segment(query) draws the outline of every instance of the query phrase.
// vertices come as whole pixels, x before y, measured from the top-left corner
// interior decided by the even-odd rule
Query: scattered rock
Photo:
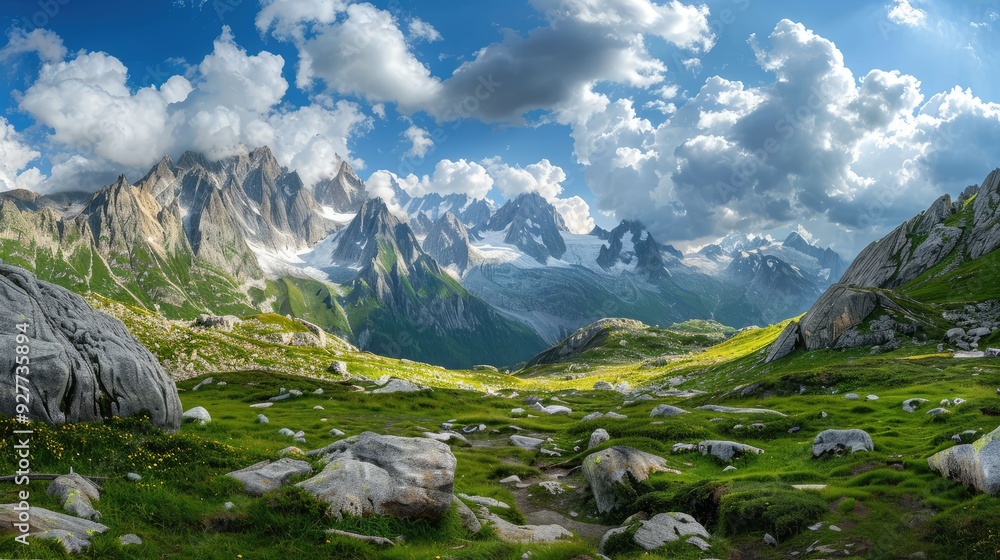
[[[572,410],[567,407],[559,405],[553,405],[545,406],[538,402],[536,402],[531,406],[536,410],[552,415],[561,414],[571,414]]]
[[[610,440],[610,435],[606,430],[602,428],[598,428],[591,434],[588,445],[588,449],[595,447],[601,444]]]
[[[131,533],[123,535],[119,538],[120,544],[125,545],[139,545],[144,544],[142,540],[138,535]]]
[[[875,401],[879,400],[879,397],[878,396],[873,394],[870,394],[866,396],[866,400],[871,401]]]
[[[452,432],[443,433],[423,432],[424,437],[447,443],[453,439],[464,443],[467,445],[471,445],[467,439],[463,435]]]
[[[561,494],[565,492],[563,485],[556,481],[543,481],[537,485],[541,487],[546,490],[552,495],[556,495]]]
[[[593,390],[614,390],[614,386],[610,383],[606,381],[597,381],[593,386]]]
[[[323,406],[318,405],[313,407],[313,410],[325,410]]]
[[[511,409],[511,414],[514,415],[521,415],[525,413],[525,410],[522,408],[515,408]]]
[[[728,472],[735,471],[738,469],[730,464],[723,469],[723,472]]]
[[[404,380],[393,378],[381,387],[372,391],[375,394],[382,394],[404,392],[415,392],[423,390],[423,388],[411,382]]]
[[[521,480],[518,476],[512,475],[505,478],[498,480],[502,484],[520,484]]]
[[[63,509],[74,516],[93,521],[100,521],[101,513],[93,508],[92,502],[100,499],[99,489],[93,483],[76,473],[60,476],[53,480],[48,487],[46,493],[61,500]]]
[[[722,413],[739,414],[773,414],[784,417],[786,414],[774,410],[758,408],[738,408],[715,405],[703,405],[695,408],[698,409]]]
[[[333,361],[327,371],[336,375],[344,376],[348,375],[348,367],[346,362],[342,361]]]
[[[264,403],[258,403],[250,405],[250,408],[267,408],[273,406],[274,402],[266,402]]]
[[[182,416],[183,421],[196,421],[203,425],[211,421],[211,417],[207,410],[204,407],[198,406],[184,412]]]
[[[606,513],[622,505],[635,491],[632,487],[632,481],[639,482],[645,481],[651,472],[671,472],[679,475],[679,471],[667,468],[664,458],[624,446],[613,446],[598,452],[591,454],[584,458],[582,465],[583,473],[592,490],[599,512]]]
[[[212,377],[209,377],[204,380],[200,382],[191,389],[193,391],[198,391],[201,387],[212,384],[214,380]]]
[[[713,456],[722,461],[727,462],[748,454],[756,455],[763,454],[763,450],[752,446],[731,441],[709,440],[699,442],[698,447],[699,452],[704,456],[709,455]]]
[[[336,428],[334,428],[329,431],[330,436],[331,435],[337,437],[345,435],[345,432],[342,431]]]
[[[126,476],[128,480],[136,482],[141,481],[142,479],[141,475],[137,474],[138,473],[129,472]]]
[[[268,399],[273,402],[271,403],[289,399],[292,396],[288,393],[283,393]]]
[[[108,527],[97,522],[55,512],[46,509],[35,507],[30,507],[27,512],[30,519],[29,526],[29,536],[34,538],[51,539],[58,540],[68,553],[80,552],[91,544],[89,540],[94,533],[103,533],[107,531]],[[14,508],[19,508],[19,504],[1,504],[0,509],[0,527],[13,527],[18,523],[22,523],[20,516],[23,512]]]
[[[510,509],[509,505],[496,499],[487,497],[469,495],[460,493],[455,495],[463,500],[471,502],[484,507],[493,507],[503,509]]]
[[[934,408],[930,410],[925,414],[935,416],[939,415],[948,414],[951,412],[948,409],[939,407],[938,408]]]
[[[283,458],[275,462],[263,461],[240,470],[227,473],[226,476],[240,481],[244,486],[245,491],[253,495],[259,496],[283,486],[294,476],[302,474],[309,474],[314,471],[307,461]]]
[[[509,439],[513,445],[529,450],[538,450],[544,442],[544,440],[527,436],[513,435],[509,437]]]
[[[709,546],[705,539],[712,538],[704,527],[689,515],[677,512],[659,513],[648,520],[640,520],[627,523],[621,527],[609,530],[601,539],[598,546],[599,550],[603,552],[609,537],[635,529],[632,539],[635,544],[648,551],[654,550],[663,546],[670,542],[674,542],[686,537],[692,537],[685,541],[703,550]],[[691,538],[697,539],[693,543]]]
[[[281,435],[289,437],[294,437],[296,433],[296,432],[293,431],[287,428],[283,428],[278,431],[279,435]]]
[[[320,473],[298,485],[329,505],[328,512],[339,519],[345,514],[355,516],[384,515],[440,521],[451,508],[456,460],[447,444],[428,439],[381,435],[370,432],[365,433],[339,441],[306,454],[322,456],[326,466]]]
[[[270,423],[268,417],[263,414],[258,414],[258,415],[257,419],[258,423],[266,424]]]
[[[770,534],[766,532],[763,539],[765,544],[769,545],[770,546],[777,546],[778,544],[777,540]]]
[[[194,322],[195,326],[206,328],[213,328],[221,330],[230,331],[236,326],[242,324],[242,319],[233,315],[217,316],[202,314],[197,317]]]
[[[305,455],[305,452],[301,449],[295,446],[288,446],[288,447],[281,449],[278,453],[283,456],[290,455]]]
[[[855,401],[860,399],[859,395],[855,393],[848,393],[843,397],[847,400]]]
[[[689,452],[696,451],[698,448],[697,444],[679,443],[675,443],[672,448],[672,453]]]
[[[463,527],[473,533],[478,533],[482,528],[482,526],[475,514],[465,503],[456,497],[453,497],[453,502],[455,506]]]
[[[664,404],[660,404],[653,409],[650,414],[650,417],[669,417],[689,413],[688,411],[674,406]]]
[[[813,457],[819,457],[827,453],[834,453],[838,454],[848,451],[852,453],[860,451],[872,451],[874,447],[872,439],[868,433],[859,429],[840,430],[830,429],[819,433],[814,440],[812,451]]]
[[[923,398],[913,398],[905,400],[902,404],[902,409],[906,412],[913,413],[919,408],[921,404],[928,402],[928,400]]]
[[[539,450],[540,454],[551,457],[561,457],[561,453],[560,453],[556,451],[543,448]]]
[[[1000,494],[1000,427],[985,435],[971,444],[961,444],[942,451],[930,457],[928,463],[931,469],[945,477],[987,494],[995,496]]]
[[[572,533],[561,526],[556,524],[542,525],[516,525],[507,521],[496,515],[487,511],[483,513],[481,519],[490,525],[500,539],[510,542],[525,543],[548,543],[555,542],[561,539],[572,537]]]

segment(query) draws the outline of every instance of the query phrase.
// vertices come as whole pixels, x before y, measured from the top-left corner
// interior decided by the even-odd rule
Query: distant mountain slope
[[[927,304],[983,301],[1000,295],[994,287],[997,264],[994,251],[1000,246],[1000,168],[989,174],[980,187],[967,189],[956,202],[948,194],[939,198],[927,209],[863,250],[845,272],[840,282],[828,289],[799,322],[790,324],[772,348],[766,361],[776,360],[801,347],[809,349],[833,347],[872,346],[893,340],[897,333],[906,335],[922,330],[936,331],[947,327],[947,313],[943,324],[940,311],[921,310]],[[980,322],[989,331],[997,319],[987,312],[966,322]],[[872,318],[881,316],[875,328],[861,326]]]
[[[451,367],[468,367],[481,363],[508,365],[528,358],[544,346],[540,338],[526,326],[501,315],[484,302],[467,291],[422,250],[410,227],[393,215],[381,199],[370,199],[363,204],[357,216],[341,234],[333,254],[333,262],[360,269],[344,301],[344,306],[360,347],[391,357],[420,358]]]

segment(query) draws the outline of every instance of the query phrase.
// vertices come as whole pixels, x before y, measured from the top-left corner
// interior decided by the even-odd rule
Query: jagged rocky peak
[[[961,204],[953,203],[949,195],[943,195],[933,202],[928,209],[902,224],[887,235],[866,247],[848,268],[839,283],[833,286],[816,302],[799,322],[790,324],[772,347],[767,360],[771,361],[782,358],[796,348],[847,347],[870,345],[871,338],[858,335],[857,327],[878,309],[889,310],[895,305],[889,296],[894,288],[907,284],[943,263],[947,272],[1000,248],[1000,168],[988,175],[979,189],[966,189],[960,198]],[[843,339],[844,333],[852,333],[851,342]]]
[[[464,272],[475,260],[475,249],[471,246],[469,234],[464,224],[452,212],[445,212],[429,230],[423,244],[424,251],[432,257],[442,266],[448,267],[454,265],[459,272]]]
[[[452,212],[468,228],[476,228],[484,226],[492,216],[496,210],[494,203],[487,199],[473,198],[463,193],[456,193],[445,195],[434,193],[429,193],[423,196],[412,198],[393,181],[396,196],[406,213],[413,218],[424,213],[431,222],[435,222],[446,212]]]
[[[358,211],[368,198],[364,183],[357,175],[355,171],[347,161],[343,160],[340,164],[338,172],[333,178],[321,181],[314,186],[314,197],[319,205],[332,208],[335,212],[346,213],[353,213]]]
[[[504,242],[515,246],[544,265],[550,257],[559,259],[566,252],[566,245],[561,233],[568,230],[562,217],[553,206],[536,193],[525,193],[509,201],[490,218],[485,227],[488,231],[506,231]]]
[[[660,246],[640,222],[636,221],[623,220],[620,224],[608,233],[608,244],[601,247],[597,261],[598,265],[606,270],[620,263],[627,266],[634,263],[637,270],[651,275],[666,274]]]
[[[418,241],[411,228],[392,213],[381,198],[373,198],[364,201],[356,216],[344,230],[338,234],[337,242],[333,255],[334,261],[341,264],[366,265],[376,260],[385,252],[390,252],[392,257],[400,259],[407,265],[414,263],[421,254]]]

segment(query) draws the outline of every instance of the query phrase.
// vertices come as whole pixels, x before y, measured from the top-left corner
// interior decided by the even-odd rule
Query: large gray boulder
[[[307,461],[282,458],[275,462],[263,461],[246,468],[228,473],[225,475],[241,482],[248,493],[258,496],[279,488],[288,483],[291,478],[298,475],[312,473],[313,469]]]
[[[97,522],[55,512],[46,509],[35,507],[29,507],[27,511],[30,519],[28,529],[29,537],[33,538],[52,539],[58,540],[69,553],[79,552],[90,545],[89,539],[96,533],[103,533],[107,531],[108,527]],[[20,516],[23,512],[19,504],[0,504],[0,527],[20,532]]]
[[[608,512],[624,504],[632,496],[636,495],[633,482],[644,482],[652,472],[671,472],[680,475],[679,471],[668,468],[664,458],[626,446],[613,446],[592,454],[584,458],[582,465],[583,474],[592,491],[600,513]]]
[[[943,476],[979,491],[995,496],[1000,494],[1000,428],[999,428],[970,444],[957,445],[931,456],[928,460],[929,468]]]
[[[650,417],[658,417],[656,416],[669,417],[689,413],[689,412],[681,408],[665,404],[660,404],[653,409],[650,414]]]
[[[55,423],[100,421],[115,416],[132,416],[147,412],[154,424],[170,431],[180,427],[181,406],[176,387],[151,353],[130,334],[121,322],[95,310],[81,297],[63,288],[37,279],[24,269],[0,264],[0,324],[6,325],[0,337],[0,415],[13,416],[17,415],[15,394],[19,385],[25,386],[30,393],[27,416],[32,420]],[[22,345],[30,348],[30,382],[18,384],[15,379],[16,357],[15,348]],[[17,340],[17,324],[27,324],[24,345]]]
[[[100,499],[99,489],[93,483],[76,473],[71,474],[59,476],[51,482],[46,492],[49,496],[54,496],[61,500],[63,509],[75,516],[93,521],[100,521],[102,514],[94,509],[92,502]]]
[[[388,381],[385,385],[372,391],[373,394],[383,394],[405,392],[417,392],[423,390],[423,388],[411,382],[405,380],[393,378]]]
[[[321,455],[326,466],[320,473],[298,485],[329,505],[329,512],[339,519],[345,514],[355,516],[384,515],[440,521],[448,512],[452,502],[456,460],[447,444],[425,438],[413,438],[381,435],[370,432],[336,442],[324,448],[311,451],[306,455]]]
[[[872,439],[868,433],[859,429],[838,430],[834,429],[828,429],[819,433],[814,440],[812,451],[813,457],[819,457],[827,453],[842,453],[846,452],[853,453],[861,451],[872,451],[874,447]]]
[[[763,450],[749,445],[730,441],[712,440],[706,440],[698,443],[698,450],[704,456],[710,455],[724,462],[728,462],[746,455],[755,455],[764,454]]]

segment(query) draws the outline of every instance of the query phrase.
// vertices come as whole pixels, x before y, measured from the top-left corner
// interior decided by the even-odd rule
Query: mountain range
[[[296,172],[279,165],[268,147],[217,160],[187,151],[176,162],[166,156],[133,185],[124,176],[94,193],[39,195],[23,190],[0,193],[0,258],[33,271],[40,277],[81,293],[89,291],[160,312],[166,317],[189,319],[201,314],[247,314],[270,310],[309,321],[369,351],[453,367],[467,367],[481,362],[501,366],[522,362],[581,327],[608,316],[626,317],[661,326],[693,319],[713,320],[735,327],[774,322],[806,311],[847,266],[834,251],[812,245],[794,232],[781,242],[762,237],[728,239],[689,255],[657,242],[641,222],[624,221],[609,232],[598,228],[586,235],[571,233],[557,210],[537,193],[521,194],[499,207],[491,201],[460,194],[412,197],[396,184],[393,205],[369,197],[364,183],[347,162],[340,162],[337,174],[307,189]]]

